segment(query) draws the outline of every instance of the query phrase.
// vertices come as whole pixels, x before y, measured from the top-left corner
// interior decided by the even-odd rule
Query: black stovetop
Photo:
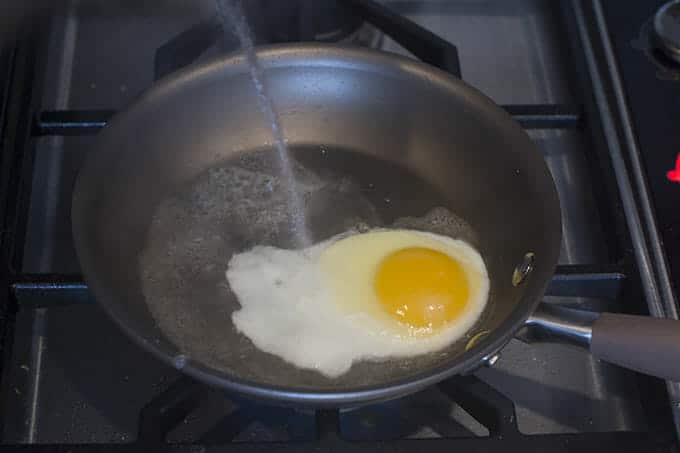
[[[661,233],[676,290],[680,287],[680,182],[668,177],[668,172],[675,169],[680,155],[680,70],[680,64],[664,58],[654,47],[654,41],[648,37],[653,31],[652,21],[659,7],[668,2],[662,1],[631,2],[625,8],[613,7],[604,10],[612,40],[613,50],[619,65],[624,91],[632,122],[632,129],[637,147],[642,159],[653,200],[658,227]],[[675,27],[680,31],[680,19]]]

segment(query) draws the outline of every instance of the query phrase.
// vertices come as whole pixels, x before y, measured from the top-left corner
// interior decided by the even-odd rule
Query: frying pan
[[[674,321],[618,315],[575,312],[539,303],[557,262],[561,239],[560,207],[554,184],[542,157],[520,126],[497,105],[468,85],[432,67],[400,57],[364,49],[316,45],[265,47],[258,51],[268,91],[277,109],[306,207],[306,221],[314,241],[320,241],[356,225],[390,227],[406,217],[443,216],[449,220],[430,224],[429,230],[465,239],[483,255],[491,280],[488,306],[477,325],[464,338],[441,351],[407,359],[356,363],[347,374],[331,380],[314,371],[297,368],[258,349],[232,326],[231,313],[240,306],[225,281],[224,273],[231,255],[258,244],[295,247],[294,217],[281,197],[280,161],[272,145],[271,128],[261,111],[243,55],[232,55],[176,73],[157,84],[128,109],[118,114],[100,134],[77,180],[72,204],[73,232],[82,272],[96,299],[127,334],[152,353],[186,373],[209,384],[255,396],[311,406],[347,406],[400,396],[457,374],[469,373],[491,358],[522,328],[536,329],[588,346],[598,357],[670,379],[680,378],[680,330]]]

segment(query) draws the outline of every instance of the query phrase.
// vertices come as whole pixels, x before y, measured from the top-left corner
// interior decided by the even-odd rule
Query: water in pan
[[[377,384],[385,380],[404,378],[452,353],[434,353],[411,359],[381,363],[358,363],[346,374],[332,381],[313,371],[297,369],[274,356],[258,351],[247,338],[237,333],[231,321],[231,313],[240,306],[224,281],[224,272],[231,255],[257,245],[271,245],[286,248],[296,247],[294,221],[287,208],[286,195],[276,174],[276,153],[264,150],[249,153],[207,171],[163,201],[155,213],[149,229],[146,247],[139,260],[144,293],[151,312],[161,328],[187,357],[246,379],[273,384],[315,388]],[[359,153],[310,147],[292,149],[294,172],[308,217],[312,241],[317,242],[342,232],[383,226],[424,230],[466,240],[474,246],[478,238],[467,224],[444,208],[435,208],[446,203],[425,182],[402,169]],[[377,186],[369,176],[380,170],[390,175]],[[351,178],[347,176],[347,167],[361,169]]]
[[[235,31],[246,59],[253,85],[257,93],[261,111],[270,125],[273,139],[277,152],[280,166],[279,170],[294,224],[296,233],[295,238],[299,244],[304,246],[312,244],[306,221],[306,217],[302,200],[303,191],[295,177],[293,167],[283,135],[278,115],[274,105],[268,93],[263,70],[257,58],[251,31],[239,2],[232,0],[216,0],[216,4],[218,15],[223,24],[227,40],[231,37],[229,30]]]

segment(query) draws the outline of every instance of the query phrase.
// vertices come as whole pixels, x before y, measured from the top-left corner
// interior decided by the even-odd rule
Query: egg
[[[488,298],[489,280],[482,256],[468,243],[448,237],[415,230],[381,230],[362,233],[345,233],[303,250],[288,250],[260,245],[232,257],[226,272],[227,281],[242,307],[231,315],[235,327],[261,350],[278,356],[297,367],[315,370],[331,378],[345,374],[357,361],[409,357],[440,350],[464,336],[471,329],[483,312]]]

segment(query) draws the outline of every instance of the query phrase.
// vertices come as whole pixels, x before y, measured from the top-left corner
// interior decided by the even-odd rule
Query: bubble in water
[[[366,223],[362,222],[360,222],[356,224],[355,229],[357,232],[362,233],[366,233],[370,231],[372,229],[371,226]]]
[[[420,230],[464,240],[474,246],[478,246],[478,238],[476,233],[470,224],[455,214],[445,207],[435,207],[422,216],[418,217],[403,217],[398,219],[393,222],[392,227],[397,228]]]

